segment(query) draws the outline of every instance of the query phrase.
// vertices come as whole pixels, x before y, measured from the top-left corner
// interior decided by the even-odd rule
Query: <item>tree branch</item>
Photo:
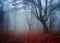
[[[46,21],[48,20],[47,15],[47,0],[46,0],[45,4],[46,2],[46,7],[45,7],[43,19]]]
[[[49,14],[53,11],[60,6],[60,2],[58,5],[50,10]],[[49,16],[49,15],[48,14],[48,16]]]

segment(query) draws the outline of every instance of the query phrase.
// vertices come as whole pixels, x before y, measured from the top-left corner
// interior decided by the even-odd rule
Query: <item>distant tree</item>
[[[2,32],[3,30],[3,22],[4,16],[3,5],[1,1],[1,0],[0,1],[0,28]]]
[[[0,1],[0,24],[3,20],[4,12],[3,10],[3,6],[1,0]]]
[[[54,11],[60,7],[60,1],[57,3],[53,3],[55,4],[51,3],[54,1],[52,0],[50,2],[49,8],[50,7],[49,15],[50,19],[50,20],[49,24],[50,22],[49,27],[49,29],[50,33],[53,29],[51,28],[55,26],[53,25],[56,19],[56,15],[58,14],[55,15],[56,12]]]
[[[60,6],[56,8],[54,11],[51,12],[50,14],[51,14],[51,17],[50,17],[50,31],[54,31],[53,29],[55,29],[58,30],[59,27],[59,24],[58,24],[60,19],[59,18],[60,15],[59,15],[60,13],[59,12],[60,12]],[[58,3],[53,4],[52,8],[53,8],[58,5]],[[56,28],[57,28],[57,29]]]
[[[11,2],[14,7],[13,9],[15,14],[14,15],[14,19],[15,31],[17,29],[16,24],[17,26],[17,20],[16,22],[17,17],[16,19],[17,15],[17,11],[22,9],[23,7],[23,6],[20,8],[17,6],[23,2],[20,2],[20,0],[14,0]],[[18,3],[18,1],[19,1],[19,2]]]
[[[29,27],[29,31],[31,31],[31,28],[33,24],[30,20],[29,22],[29,20],[26,16],[27,23]],[[31,18],[30,19],[31,21]]]
[[[32,18],[32,12],[31,12],[31,8],[29,8],[29,6],[26,6],[24,5],[24,9],[25,9],[25,16],[26,16],[26,20],[29,27],[29,31],[31,31],[31,27],[32,27],[33,23],[32,21],[33,18]],[[26,12],[28,12],[26,13]],[[29,15],[27,16],[27,15]],[[30,12],[30,13],[29,12]],[[28,13],[29,13],[29,14]]]

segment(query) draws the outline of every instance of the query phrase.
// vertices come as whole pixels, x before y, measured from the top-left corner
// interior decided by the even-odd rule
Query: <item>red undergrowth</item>
[[[23,32],[25,33],[17,32],[12,32],[14,31],[10,32],[0,32],[0,43],[60,43],[60,32],[57,32],[45,33],[35,30],[36,31]]]

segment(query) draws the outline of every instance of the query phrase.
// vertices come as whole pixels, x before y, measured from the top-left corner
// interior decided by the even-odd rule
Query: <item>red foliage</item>
[[[25,33],[17,32],[8,32],[0,33],[0,43],[60,43],[60,33],[59,32],[57,33],[54,32],[50,33],[46,33],[46,34],[42,32],[36,31],[31,31],[29,32],[23,32]]]

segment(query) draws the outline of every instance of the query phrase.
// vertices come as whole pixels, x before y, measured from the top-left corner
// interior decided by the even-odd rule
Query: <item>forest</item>
[[[2,41],[5,41],[7,43],[59,43],[60,41],[59,42],[60,38],[59,40],[60,36],[60,0],[0,0],[0,42],[3,43],[5,43]]]

